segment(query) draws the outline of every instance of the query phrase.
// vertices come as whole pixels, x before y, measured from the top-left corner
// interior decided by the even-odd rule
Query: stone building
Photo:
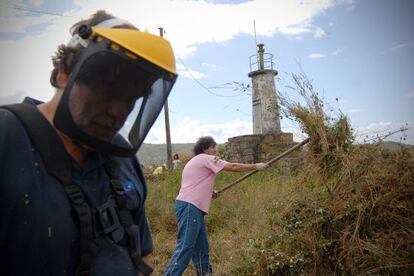
[[[253,134],[240,136],[229,138],[226,144],[227,154],[227,159],[233,162],[248,163],[265,162],[283,152],[294,145],[292,133],[286,133],[282,132],[280,124],[280,118],[274,78],[278,73],[274,66],[272,53],[265,53],[264,44],[257,44],[257,54],[250,57],[250,72],[248,75],[252,80],[252,88]],[[279,162],[280,166],[290,167],[301,160],[297,158],[298,153],[291,153],[288,157],[283,159]]]

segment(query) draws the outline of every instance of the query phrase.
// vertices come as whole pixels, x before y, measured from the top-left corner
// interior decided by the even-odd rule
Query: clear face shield
[[[82,54],[66,86],[55,117],[55,126],[76,142],[100,152],[121,156],[131,156],[136,153],[159,114],[175,81],[176,75],[164,71],[150,63],[135,56],[125,55],[125,51],[111,49],[109,41],[102,41],[88,46]]]

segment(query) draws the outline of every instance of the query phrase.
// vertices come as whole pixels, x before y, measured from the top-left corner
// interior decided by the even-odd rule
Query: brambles
[[[268,207],[269,226],[275,234],[270,237],[259,237],[255,242],[260,245],[256,252],[261,258],[263,267],[267,268],[265,273],[271,275],[322,274],[343,274],[408,275],[414,273],[414,185],[414,164],[413,157],[409,150],[402,148],[392,151],[384,149],[380,144],[364,145],[353,145],[353,134],[347,118],[341,112],[336,118],[327,115],[323,109],[324,104],[309,82],[302,76],[293,76],[297,91],[304,99],[300,102],[281,97],[282,106],[287,114],[294,117],[311,140],[308,150],[307,165],[300,174],[290,181],[289,196],[284,202],[273,202]]]
[[[282,108],[281,109],[285,116],[299,122],[302,131],[311,139],[308,145],[310,156],[318,166],[322,174],[331,174],[341,169],[344,154],[347,154],[354,140],[354,136],[348,118],[342,113],[328,115],[324,109],[325,105],[319,95],[314,89],[309,80],[303,75],[293,75],[294,86],[293,89],[300,95],[301,101],[291,99],[287,96],[279,95],[279,100]]]

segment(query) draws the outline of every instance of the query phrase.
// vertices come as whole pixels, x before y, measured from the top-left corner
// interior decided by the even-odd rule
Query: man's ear
[[[61,89],[63,89],[66,85],[69,79],[70,72],[63,66],[61,66],[58,71],[56,78],[58,87]]]

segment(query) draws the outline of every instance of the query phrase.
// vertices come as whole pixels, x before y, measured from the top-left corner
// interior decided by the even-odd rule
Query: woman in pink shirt
[[[212,136],[200,137],[193,148],[194,156],[185,166],[182,173],[181,187],[178,195],[176,199],[176,213],[178,225],[177,242],[176,247],[164,271],[164,275],[181,275],[187,267],[191,258],[198,275],[208,275],[212,273],[212,269],[209,259],[209,252],[207,234],[204,219],[204,215],[208,214],[212,198],[218,195],[214,191],[214,184],[215,176],[221,171],[241,172],[255,170],[262,170],[268,167],[267,163],[246,164],[236,163],[232,163],[222,160],[215,156],[218,151],[218,147]]]

